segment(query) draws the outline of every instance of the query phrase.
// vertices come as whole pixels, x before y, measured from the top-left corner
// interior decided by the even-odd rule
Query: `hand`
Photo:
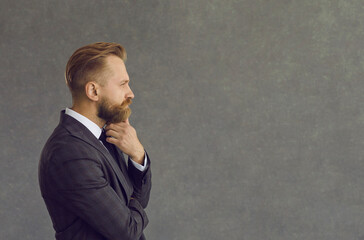
[[[128,118],[127,120],[119,123],[111,123],[105,127],[106,135],[107,136],[106,141],[118,147],[122,151],[129,156],[136,162],[143,165],[144,159],[144,149],[137,136],[136,131],[129,123]]]

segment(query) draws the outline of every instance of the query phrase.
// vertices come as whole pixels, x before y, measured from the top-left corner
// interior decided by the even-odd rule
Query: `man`
[[[150,160],[138,138],[135,130],[130,124],[128,119],[131,112],[129,106],[134,95],[129,86],[129,77],[125,67],[126,53],[120,44],[99,42],[85,46],[77,50],[68,61],[65,75],[67,84],[71,92],[73,103],[72,107],[61,112],[60,122],[46,143],[42,152],[39,165],[39,180],[41,192],[52,220],[56,238],[60,240],[77,239],[93,240],[110,239],[115,240],[144,239],[143,231],[149,222],[144,209],[148,204],[151,187],[151,179]],[[122,153],[129,156],[127,165]]]

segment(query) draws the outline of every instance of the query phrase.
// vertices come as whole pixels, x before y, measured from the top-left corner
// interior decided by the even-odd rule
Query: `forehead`
[[[126,72],[126,69],[124,61],[120,58],[114,55],[110,55],[105,58],[105,61],[106,65],[110,70],[118,72]]]
[[[129,78],[124,61],[120,58],[116,56],[112,55],[105,57],[105,71],[107,75],[107,79],[108,79],[115,82],[125,80],[129,80]]]

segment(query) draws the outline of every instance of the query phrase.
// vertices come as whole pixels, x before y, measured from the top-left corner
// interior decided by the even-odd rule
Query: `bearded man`
[[[44,146],[39,163],[39,181],[41,192],[55,229],[55,237],[59,240],[77,239],[93,240],[110,239],[114,240],[145,239],[143,232],[148,223],[148,219],[144,210],[148,204],[151,187],[151,179],[150,160],[138,138],[135,130],[130,124],[128,119],[131,113],[129,106],[134,96],[129,84],[130,80],[125,66],[126,54],[125,50],[120,44],[99,42],[82,47],[71,56],[67,64],[65,76],[67,84],[71,92],[73,105],[61,112],[60,122]],[[123,152],[128,156],[128,163],[124,160]]]

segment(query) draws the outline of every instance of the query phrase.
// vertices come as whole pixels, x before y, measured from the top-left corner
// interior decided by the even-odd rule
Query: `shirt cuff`
[[[144,164],[142,165],[136,162],[132,159],[130,158],[133,165],[139,170],[143,172],[145,169],[147,165],[147,155],[145,152]]]

